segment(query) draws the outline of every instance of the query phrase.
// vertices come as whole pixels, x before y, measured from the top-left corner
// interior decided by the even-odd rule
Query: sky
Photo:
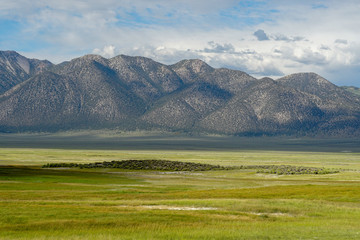
[[[55,64],[87,54],[98,54],[108,58],[121,54],[148,57],[165,64],[173,64],[183,59],[200,59],[217,68],[224,67],[244,71],[258,78],[266,76],[276,79],[288,74],[302,72],[315,72],[338,85],[351,85],[360,87],[360,0],[354,0],[290,0],[237,0],[118,0],[31,0],[1,0],[0,9],[0,50],[14,50],[27,57],[49,60]]]

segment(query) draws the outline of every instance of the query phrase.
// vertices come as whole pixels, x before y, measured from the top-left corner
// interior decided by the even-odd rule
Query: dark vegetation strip
[[[161,160],[125,160],[121,161],[115,161],[107,162],[109,161],[90,163],[86,164],[70,163],[49,163],[43,166],[45,168],[67,167],[72,168],[77,168],[75,167],[84,168],[114,168],[134,170],[152,170],[175,171],[196,171],[219,170],[227,170],[234,169],[234,167],[224,167],[217,165],[204,164],[196,163],[175,161]]]
[[[260,173],[267,173],[280,175],[284,175],[305,174],[325,174],[338,173],[339,171],[340,170],[322,168],[308,167],[301,166],[281,165],[249,165],[245,166],[240,166],[240,168],[247,169],[254,169],[258,170],[255,172]]]
[[[281,165],[243,165],[238,167],[232,166],[225,166],[215,165],[196,163],[175,161],[161,160],[124,160],[122,161],[109,161],[90,163],[83,164],[75,163],[50,163],[43,165],[43,168],[58,168],[62,167],[71,168],[115,168],[133,170],[150,170],[173,171],[198,171],[221,170],[248,169],[253,169],[257,170],[257,173],[266,173],[282,175],[305,174],[323,174],[336,173],[340,171],[322,168],[308,167],[299,166]]]

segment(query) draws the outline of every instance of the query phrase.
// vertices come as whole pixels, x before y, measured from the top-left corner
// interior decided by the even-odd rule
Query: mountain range
[[[27,58],[13,51],[0,51],[0,132],[49,131],[56,131],[80,129],[110,129],[114,128],[124,130],[158,130],[191,133],[205,133],[247,136],[278,135],[313,136],[360,136],[360,96],[343,87],[338,87],[315,73],[298,73],[289,75],[276,80],[269,78],[257,79],[241,71],[222,68],[214,68],[199,59],[184,60],[172,65],[165,65],[144,57],[135,57],[120,55],[109,59],[96,55],[87,55],[59,64],[53,64],[48,61]]]

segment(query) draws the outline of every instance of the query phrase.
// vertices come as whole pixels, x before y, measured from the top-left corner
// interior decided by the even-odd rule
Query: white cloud
[[[33,57],[45,57],[53,61],[58,62],[91,52],[107,57],[111,57],[117,54],[142,55],[167,64],[171,64],[185,58],[199,58],[216,67],[229,67],[242,70],[258,76],[269,75],[275,76],[303,71],[318,72],[328,79],[338,83],[345,82],[360,86],[356,69],[360,67],[360,33],[356,30],[360,21],[360,2],[354,0],[334,1],[336,0],[320,1],[295,0],[291,1],[278,0],[264,1],[245,1],[223,0],[220,7],[217,0],[176,0],[172,1],[164,0],[149,1],[145,0],[112,0],[96,1],[44,0],[26,1],[2,0],[0,7],[0,18],[19,21],[24,27],[18,35],[26,40],[32,40],[39,46],[34,50],[29,49],[21,50]],[[257,41],[252,34],[262,28],[260,39],[269,39],[266,41]],[[0,47],[4,48],[11,45],[3,45],[0,41]],[[347,79],[339,79],[342,73]]]
[[[100,49],[96,48],[92,51],[95,55],[96,54],[100,55],[106,58],[110,58],[115,56],[116,55],[115,50],[115,46],[111,45],[107,45],[102,48],[104,49]]]
[[[346,44],[344,45],[348,44],[348,41],[344,39],[337,39],[336,38],[335,43],[342,44]]]
[[[203,50],[201,50],[201,51],[209,53],[221,53],[230,52],[234,52],[235,50],[233,45],[228,43],[224,43],[223,45],[218,43],[213,42],[215,41],[211,41],[207,43],[211,46],[208,49],[207,47]]]

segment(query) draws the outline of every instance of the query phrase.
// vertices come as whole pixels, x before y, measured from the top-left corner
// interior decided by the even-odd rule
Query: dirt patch
[[[157,205],[153,205],[149,206],[141,206],[144,208],[152,209],[169,210],[190,211],[194,211],[211,210],[217,210],[217,208],[207,207],[179,207],[175,206]]]
[[[293,216],[287,213],[279,213],[281,212],[275,213],[261,213],[251,212],[247,212],[247,214],[250,214],[260,216],[267,216],[272,217],[287,216]]]
[[[186,207],[182,206],[183,207],[177,206],[159,205],[145,205],[135,206],[125,205],[121,205],[117,207],[126,208],[134,208],[143,209],[162,210],[168,210],[187,211],[201,211],[212,210],[216,210],[219,208],[207,207],[189,207],[191,206]]]

